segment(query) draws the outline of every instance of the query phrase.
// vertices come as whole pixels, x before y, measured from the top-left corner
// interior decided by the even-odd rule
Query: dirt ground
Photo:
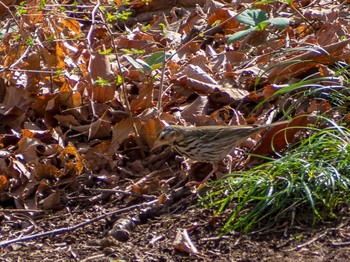
[[[183,196],[162,206],[139,207],[133,203],[128,203],[121,207],[116,207],[112,196],[108,200],[93,204],[88,204],[82,200],[75,206],[69,206],[54,212],[37,213],[33,216],[19,210],[14,210],[0,213],[1,244],[10,239],[21,238],[23,240],[2,247],[0,251],[1,261],[152,261],[302,261],[349,261],[350,255],[350,223],[348,219],[334,223],[312,228],[300,226],[290,227],[286,224],[270,230],[243,235],[238,233],[233,233],[219,237],[221,225],[219,220],[213,219],[211,211],[196,204],[196,195],[184,191]],[[185,229],[195,249],[189,251],[174,243],[177,235]],[[127,213],[111,215],[92,223],[93,218],[128,206],[133,207]],[[23,238],[32,234],[48,232],[57,229],[48,236],[25,240]],[[74,225],[87,221],[87,225],[73,230]],[[186,242],[180,241],[184,247]]]

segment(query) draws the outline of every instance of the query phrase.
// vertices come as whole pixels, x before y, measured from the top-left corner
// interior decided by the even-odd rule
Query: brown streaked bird
[[[264,129],[288,123],[290,121],[283,121],[264,125],[248,125],[226,126],[210,126],[188,127],[175,125],[171,125],[163,129],[158,136],[153,148],[157,148],[163,145],[168,145],[175,149],[178,153],[191,159],[202,162],[208,162],[212,164],[213,170],[202,183],[203,183],[217,170],[217,163],[230,153],[233,149],[252,135]]]

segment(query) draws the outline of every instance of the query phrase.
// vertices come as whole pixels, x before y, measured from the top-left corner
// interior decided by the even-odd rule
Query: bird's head
[[[152,150],[159,147],[164,145],[168,145],[172,146],[176,145],[180,135],[179,132],[176,127],[172,126],[168,126],[162,130],[159,134],[153,146]]]

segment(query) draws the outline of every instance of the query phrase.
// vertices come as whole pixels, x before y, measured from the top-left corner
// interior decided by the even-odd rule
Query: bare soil
[[[163,205],[140,208],[136,208],[136,204],[142,203],[138,200],[116,207],[112,196],[108,200],[93,204],[88,204],[81,201],[77,206],[67,206],[63,209],[53,212],[37,213],[33,216],[19,210],[3,211],[0,217],[1,241],[18,238],[22,238],[20,242],[10,244],[1,248],[0,252],[1,261],[109,261],[113,259],[120,261],[297,261],[349,261],[350,255],[350,224],[348,219],[332,224],[328,224],[312,228],[302,225],[289,227],[287,223],[272,229],[244,235],[234,232],[220,237],[219,234],[222,224],[212,216],[213,211],[203,208],[196,203],[196,196],[185,189],[182,196],[173,199],[169,202],[165,201]],[[187,231],[192,243],[198,252],[192,252],[176,247],[174,243],[177,233]],[[82,227],[72,230],[77,224],[91,220],[95,217],[127,207],[132,207],[129,212],[115,215],[111,215]],[[52,230],[58,230],[48,236],[24,240],[23,237],[33,234],[48,232]]]

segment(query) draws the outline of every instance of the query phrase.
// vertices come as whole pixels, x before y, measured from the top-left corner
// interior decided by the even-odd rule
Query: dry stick
[[[306,242],[302,244],[296,246],[296,247],[285,250],[285,251],[289,252],[287,251],[294,251],[302,248],[306,246],[308,246],[314,242],[318,240],[326,235],[327,235],[328,231],[327,229],[326,231],[320,234],[319,234],[313,238]]]
[[[122,93],[124,98],[124,102],[126,109],[127,112],[132,121],[132,123],[133,129],[136,135],[136,138],[140,138],[140,136],[135,123],[132,115],[131,110],[130,104],[128,100],[127,94],[122,68],[118,54],[118,50],[116,45],[115,42],[116,42],[113,34],[110,28],[106,25],[106,21],[104,20],[103,15],[101,17],[101,18],[104,22],[106,29],[110,34],[112,40],[112,44],[114,49],[116,53],[116,60],[118,68],[120,72]],[[141,150],[143,146],[139,139],[136,139],[136,143],[137,145],[140,149],[140,151],[142,159],[145,158],[145,154],[143,150]],[[103,14],[103,13],[101,10],[102,14]]]
[[[0,69],[0,73],[6,71],[24,72],[35,73],[45,74],[52,75],[57,73],[55,71],[43,70],[38,70],[22,69],[11,69],[13,68],[5,67],[7,68],[2,68]]]
[[[97,11],[99,10],[100,2],[99,0],[98,0],[91,13],[92,20],[91,25],[89,29],[89,31],[87,35],[87,42],[89,50],[90,50],[89,67],[89,69],[92,63],[92,57],[94,53],[94,51],[92,47],[93,44],[92,43],[93,36],[92,35],[94,31],[95,23],[96,19],[95,19]],[[97,115],[94,104],[94,90],[92,87],[92,99],[90,99],[92,113],[94,117],[91,120],[91,125],[90,123],[91,128],[89,128],[88,133],[88,138],[90,141],[91,135],[92,126],[94,119],[95,116],[98,117],[98,113]],[[91,75],[91,70],[88,69],[91,81],[93,79]]]
[[[163,88],[164,76],[165,72],[165,68],[166,64],[169,60],[166,59],[166,46],[164,46],[163,53],[163,58],[161,72],[160,85],[158,97],[157,109],[158,115],[161,109],[161,107]]]
[[[84,189],[91,192],[112,193],[116,193],[128,196],[136,197],[141,198],[148,200],[155,200],[157,197],[154,196],[144,195],[137,193],[130,192],[122,190],[116,189]],[[1,212],[1,208],[0,210]]]
[[[0,5],[2,5],[10,14],[19,28],[20,24],[19,23],[16,19],[16,18],[12,12],[7,5],[6,5],[1,1],[0,0]]]
[[[110,212],[96,217],[87,221],[77,224],[75,226],[57,229],[45,232],[27,236],[21,237],[14,239],[0,242],[0,247],[4,247],[10,244],[16,243],[18,242],[22,242],[52,235],[58,234],[62,234],[75,231],[75,230],[100,220],[108,216],[113,215],[124,213],[126,212],[151,206],[157,203],[158,201],[159,200],[154,200],[149,202],[131,206],[129,207]]]
[[[350,245],[350,241],[346,241],[348,242],[331,242],[332,245],[336,247],[350,246],[348,245]]]
[[[48,211],[42,210],[26,209],[5,209],[1,208],[0,211],[0,212],[9,213],[16,213],[16,212],[20,213],[25,212],[23,213],[28,213],[32,212],[37,213],[45,213]]]

